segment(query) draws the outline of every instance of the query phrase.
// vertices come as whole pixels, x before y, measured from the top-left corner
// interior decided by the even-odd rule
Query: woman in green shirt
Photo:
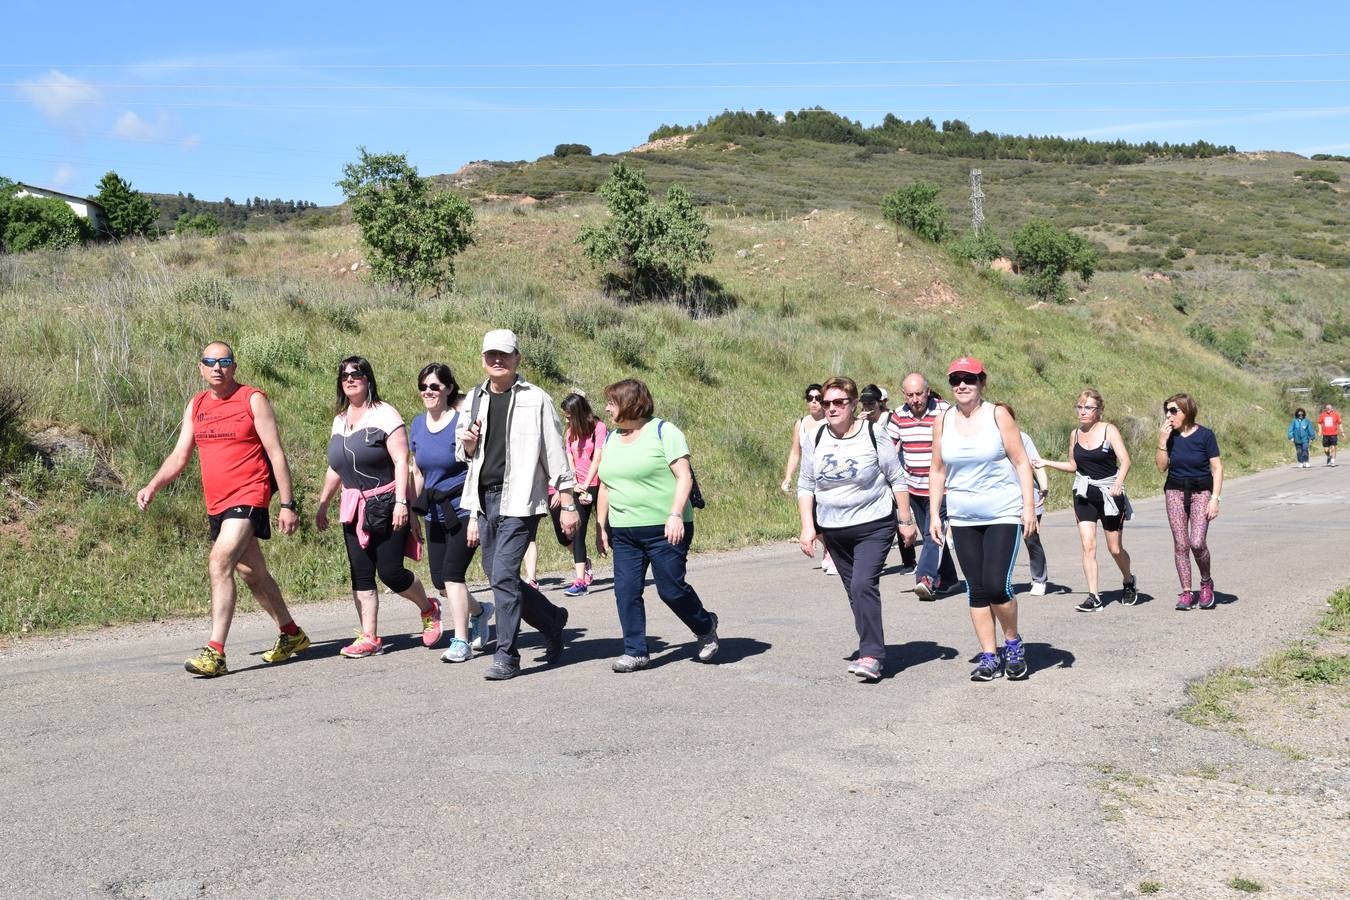
[[[654,404],[647,386],[637,379],[625,379],[605,388],[606,408],[613,425],[602,455],[596,515],[599,528],[598,547],[601,556],[613,548],[614,592],[624,639],[624,654],[611,664],[615,672],[630,672],[647,667],[646,616],[642,593],[649,565],[660,597],[697,638],[697,660],[710,663],[718,650],[717,615],[705,609],[696,591],[685,580],[688,553],[694,532],[693,509],[689,499],[693,485],[688,443],[681,431],[669,422],[653,418]]]

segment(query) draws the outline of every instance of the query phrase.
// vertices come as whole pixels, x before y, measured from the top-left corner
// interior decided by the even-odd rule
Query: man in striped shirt
[[[926,377],[918,373],[908,374],[902,384],[905,403],[892,412],[887,423],[887,434],[899,452],[905,473],[911,509],[924,541],[917,565],[915,592],[921,600],[934,600],[939,593],[955,586],[958,580],[954,562],[941,545],[936,545],[927,537],[930,515],[928,482],[933,449],[933,430],[935,421],[950,406],[931,392]],[[940,512],[945,523],[945,509]]]

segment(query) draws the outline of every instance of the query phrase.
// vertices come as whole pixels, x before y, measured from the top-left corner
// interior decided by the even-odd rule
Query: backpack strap
[[[870,420],[866,420],[869,435],[874,451],[879,452],[878,443],[875,433],[874,424]],[[828,427],[828,423],[822,425],[817,432],[813,443],[813,447],[817,447],[823,438],[825,431]]]

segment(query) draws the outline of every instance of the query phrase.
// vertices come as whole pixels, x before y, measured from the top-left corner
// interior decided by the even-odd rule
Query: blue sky
[[[1208,140],[1245,150],[1350,153],[1350,3],[971,3],[742,3],[624,4],[565,2],[498,4],[297,2],[171,3],[9,1],[6,14],[7,47],[0,64],[0,176],[83,194],[92,192],[102,173],[113,168],[142,190],[192,193],[201,198],[264,196],[332,203],[341,199],[333,183],[361,144],[376,152],[404,152],[423,174],[447,173],[474,159],[533,159],[568,141],[612,153],[635,146],[660,123],[698,121],[725,108],[781,111],[819,105],[872,125],[890,111],[903,118],[961,118],[978,130],[1135,140]]]

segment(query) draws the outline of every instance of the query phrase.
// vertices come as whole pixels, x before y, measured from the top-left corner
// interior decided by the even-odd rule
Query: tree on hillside
[[[709,238],[709,227],[687,191],[679,185],[672,185],[668,190],[665,204],[658,204],[649,193],[644,173],[619,161],[599,190],[610,215],[605,225],[583,229],[577,240],[594,266],[617,265],[618,275],[606,280],[608,285],[632,299],[668,296],[678,292],[682,300],[687,298],[693,263],[712,261],[712,250]]]
[[[134,189],[114,171],[108,171],[99,182],[99,192],[93,199],[103,207],[107,217],[107,228],[114,240],[132,236],[144,236],[152,233],[159,213],[149,198]]]
[[[361,146],[359,161],[343,166],[344,178],[337,182],[346,197],[369,250],[372,275],[414,295],[421,289],[429,289],[434,296],[454,287],[454,257],[475,242],[471,232],[475,216],[465,200],[448,192],[434,193],[432,184],[422,178],[402,154],[371,155]]]
[[[917,181],[885,196],[882,202],[882,217],[897,226],[897,241],[899,237],[899,226],[903,225],[921,237],[936,243],[940,242],[950,233],[945,210],[937,200],[939,189],[937,185],[926,181]]]
[[[213,236],[219,233],[221,229],[221,222],[209,213],[200,212],[194,214],[184,213],[177,218],[175,226],[175,233],[181,236],[197,235],[202,236]]]
[[[1013,260],[1020,270],[1028,276],[1028,285],[1032,293],[1042,299],[1064,303],[1067,299],[1067,289],[1061,280],[1065,272],[1076,271],[1085,283],[1092,278],[1097,264],[1097,254],[1088,241],[1076,234],[1063,230],[1044,220],[1033,219],[1012,234]]]

